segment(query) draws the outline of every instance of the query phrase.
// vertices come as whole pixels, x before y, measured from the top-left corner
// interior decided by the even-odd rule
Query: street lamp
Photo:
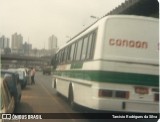
[[[91,14],[90,18],[95,19],[96,21],[100,18],[92,15]],[[83,24],[83,28],[84,27],[87,25]]]
[[[94,19],[98,19],[97,20],[100,18],[92,15],[90,17]]]

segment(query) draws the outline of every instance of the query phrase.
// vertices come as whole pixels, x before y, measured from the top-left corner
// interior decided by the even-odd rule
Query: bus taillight
[[[100,89],[98,95],[100,97],[112,97],[113,95],[113,91],[112,90],[108,90]]]
[[[98,95],[100,97],[109,97],[116,98],[129,99],[129,91],[122,91],[108,90],[100,89]]]
[[[154,95],[154,100],[155,102],[159,102],[159,95],[160,94],[156,93]]]
[[[116,98],[120,98],[129,99],[129,92],[127,91],[116,91],[115,96]]]

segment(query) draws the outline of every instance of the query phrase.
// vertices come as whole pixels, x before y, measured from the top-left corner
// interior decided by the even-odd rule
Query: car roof
[[[18,68],[18,70],[26,70],[26,68]]]
[[[2,68],[1,73],[6,73],[13,74],[17,74],[17,71],[14,71],[4,70]]]

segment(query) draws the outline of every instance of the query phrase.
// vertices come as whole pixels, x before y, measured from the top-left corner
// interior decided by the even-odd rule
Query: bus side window
[[[77,49],[78,45],[77,47],[78,44],[78,41],[76,41],[75,46],[73,59],[75,62],[76,59]]]
[[[69,62],[70,60],[70,50],[71,46],[69,46],[68,45],[67,50],[66,62]]]
[[[61,62],[61,50],[59,53],[59,65]]]
[[[88,36],[84,38],[82,50],[81,59],[82,60],[86,59],[87,46],[88,42]]]
[[[96,32],[98,31],[94,31],[93,34],[92,44],[91,49],[90,55],[90,59],[92,59],[94,55],[95,48],[96,36]]]
[[[64,61],[62,61],[66,63],[67,61],[68,48],[67,46],[64,50]]]
[[[77,50],[76,57],[76,61],[80,60],[81,53],[82,47],[83,39],[80,39],[77,44]]]
[[[59,51],[56,57],[56,61],[58,65],[59,63],[59,53],[60,55]]]
[[[65,49],[63,49],[62,52],[62,63],[64,63],[65,59]]]
[[[59,58],[59,62],[61,65],[62,61],[62,49],[60,52]]]
[[[86,59],[89,59],[90,58],[91,50],[92,41],[93,37],[93,33],[91,33],[89,37],[88,44],[87,52]]]
[[[75,44],[74,42],[71,46],[71,47],[70,60],[72,61],[74,57]]]

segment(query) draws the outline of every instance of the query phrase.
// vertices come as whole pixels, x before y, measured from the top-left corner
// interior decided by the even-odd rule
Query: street
[[[56,94],[56,90],[55,92],[54,89],[51,88],[51,75],[43,75],[42,72],[37,72],[35,78],[35,85],[27,85],[27,87],[26,88],[22,90],[22,95],[20,104],[17,107],[15,111],[15,113],[24,113],[22,114],[29,113],[51,113],[78,113],[78,111],[76,111],[72,110],[67,102],[67,100],[61,96]],[[114,122],[121,121],[126,122],[129,120],[122,120],[124,119],[119,120],[115,119],[109,120],[96,119],[98,120],[92,119],[72,119],[74,118],[68,119],[63,119],[57,118],[59,119],[52,119],[32,120],[28,120],[22,119],[21,122],[28,122],[32,121],[43,122],[98,122],[107,122],[105,121]],[[138,120],[137,120],[132,119],[128,121],[135,122],[142,121],[142,119]],[[151,118],[150,120],[143,120],[146,122],[146,121],[151,122]],[[68,116],[70,116],[69,114]]]
[[[18,107],[17,112],[20,113],[58,113],[62,112],[64,113],[69,112],[73,112],[62,99],[59,98],[51,87],[51,76],[46,75],[42,75],[42,73],[37,73],[35,77],[35,80],[36,84],[34,85],[29,85],[23,90],[20,107]]]
[[[22,95],[20,104],[17,107],[15,112],[18,113],[76,113],[76,111],[73,111],[69,106],[66,100],[61,96],[57,95],[55,91],[51,87],[51,75],[43,75],[42,72],[37,72],[35,78],[35,85],[27,85],[27,87],[26,88],[22,90]],[[46,119],[48,120],[36,120],[39,121],[45,121],[65,122],[90,122],[89,120],[73,119],[56,119],[52,120]],[[21,120],[21,122],[27,122],[32,120]]]

